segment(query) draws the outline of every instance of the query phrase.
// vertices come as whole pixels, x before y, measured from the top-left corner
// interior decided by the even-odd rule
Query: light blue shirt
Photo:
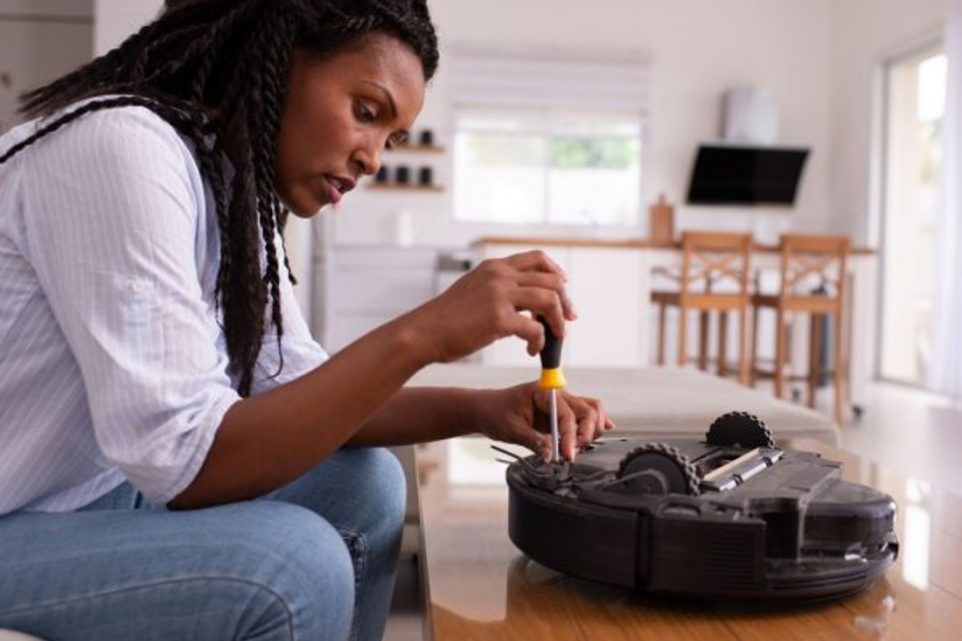
[[[38,142],[0,166],[0,515],[14,510],[65,511],[81,507],[129,479],[153,504],[164,504],[185,489],[198,473],[225,413],[239,398],[227,373],[228,357],[214,297],[220,242],[213,205],[189,146],[169,124],[146,108],[130,107],[90,113]],[[268,331],[255,372],[254,395],[288,381],[320,365],[328,356],[311,336],[282,267],[284,372],[272,379],[279,363],[275,335]],[[0,137],[0,153],[34,132],[37,123],[27,123]]]

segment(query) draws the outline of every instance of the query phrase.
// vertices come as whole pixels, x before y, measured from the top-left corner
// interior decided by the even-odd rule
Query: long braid
[[[241,106],[228,126],[233,146],[227,150],[237,173],[233,182],[232,197],[227,211],[228,227],[222,243],[227,245],[232,255],[230,270],[223,274],[230,296],[224,298],[224,333],[233,368],[239,376],[238,391],[243,395],[249,394],[253,379],[253,368],[260,350],[260,341],[264,332],[264,313],[266,302],[266,290],[262,281],[260,259],[258,252],[259,220],[251,213],[256,213],[257,191],[254,181],[249,179],[254,166],[253,147],[246,124],[247,115],[246,106]],[[250,336],[257,336],[257,341],[250,340]],[[223,273],[225,266],[222,260],[221,269]]]
[[[265,73],[261,75],[260,91],[254,94],[262,98],[261,112],[263,116],[262,124],[256,130],[259,134],[254,156],[258,163],[257,177],[258,199],[263,204],[260,208],[260,222],[265,250],[266,262],[264,280],[270,294],[271,320],[276,329],[279,360],[276,376],[283,368],[283,353],[280,348],[283,333],[278,255],[275,240],[282,207],[277,196],[275,169],[277,165],[276,143],[280,129],[281,109],[286,91],[286,70],[289,66],[292,48],[296,33],[296,22],[290,14],[281,13],[278,17],[278,28],[264,31],[258,43],[262,47],[265,60]]]
[[[220,238],[221,250],[216,289],[230,361],[240,395],[249,395],[267,323],[264,312],[277,331],[278,349],[283,331],[280,285],[280,259],[276,238],[288,215],[276,191],[277,144],[292,50],[297,45],[322,55],[332,53],[365,33],[382,29],[405,41],[421,59],[426,80],[433,75],[437,66],[437,42],[425,0],[167,0],[168,8],[156,21],[142,28],[114,50],[54,82],[24,95],[22,111],[29,116],[56,116],[48,122],[42,121],[35,133],[0,156],[0,164],[86,114],[103,109],[138,106],[153,110],[192,143],[200,170],[211,192]],[[280,251],[291,282],[295,282],[282,235]],[[229,159],[234,173],[229,186],[224,171]],[[82,99],[92,99],[79,107],[70,108]]]

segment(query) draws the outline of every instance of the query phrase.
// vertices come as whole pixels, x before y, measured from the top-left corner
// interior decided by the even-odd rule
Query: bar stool
[[[754,387],[758,378],[773,378],[775,396],[783,398],[786,380],[805,380],[808,385],[807,406],[814,407],[816,389],[823,376],[832,375],[834,384],[834,413],[836,421],[841,423],[845,388],[845,363],[842,335],[846,288],[846,265],[850,249],[849,240],[846,236],[795,234],[783,234],[780,239],[780,282],[778,294],[767,295],[756,291],[751,300],[753,308],[752,339],[752,371],[751,382]],[[789,377],[785,372],[788,356],[789,320],[798,313],[809,315],[810,324],[807,374]],[[775,310],[775,356],[772,370],[759,368],[757,353],[757,341],[759,322],[759,311],[764,308]],[[834,343],[833,368],[828,371],[822,370],[821,350],[823,326],[828,317],[833,321]]]
[[[728,314],[734,311],[739,313],[739,345],[737,363],[737,376],[742,384],[748,384],[750,365],[748,358],[747,323],[749,296],[749,267],[753,242],[751,234],[687,231],[682,234],[682,268],[677,275],[667,275],[680,284],[677,291],[652,291],[651,301],[658,306],[658,365],[665,365],[665,344],[666,310],[669,306],[679,308],[678,337],[678,364],[684,366],[688,361],[688,310],[699,310],[699,343],[698,364],[701,369],[707,369],[710,311],[719,312],[718,357],[718,374],[727,374],[727,352]]]

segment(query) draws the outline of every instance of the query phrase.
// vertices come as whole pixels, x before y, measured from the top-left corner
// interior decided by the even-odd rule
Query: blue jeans
[[[384,449],[348,449],[338,452],[300,479],[258,500],[182,512],[151,509],[131,486],[125,484],[77,512],[51,514],[20,512],[0,517],[0,628],[11,628],[55,641],[241,640],[274,641],[356,640],[373,641],[381,638],[391,599],[404,516],[405,482],[398,460]]]

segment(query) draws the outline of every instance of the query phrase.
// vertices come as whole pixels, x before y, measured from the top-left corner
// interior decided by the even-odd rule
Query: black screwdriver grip
[[[544,328],[545,338],[545,342],[544,346],[540,352],[540,358],[543,370],[560,368],[562,347],[563,339],[558,338],[553,332],[544,317],[538,316],[537,318]]]

